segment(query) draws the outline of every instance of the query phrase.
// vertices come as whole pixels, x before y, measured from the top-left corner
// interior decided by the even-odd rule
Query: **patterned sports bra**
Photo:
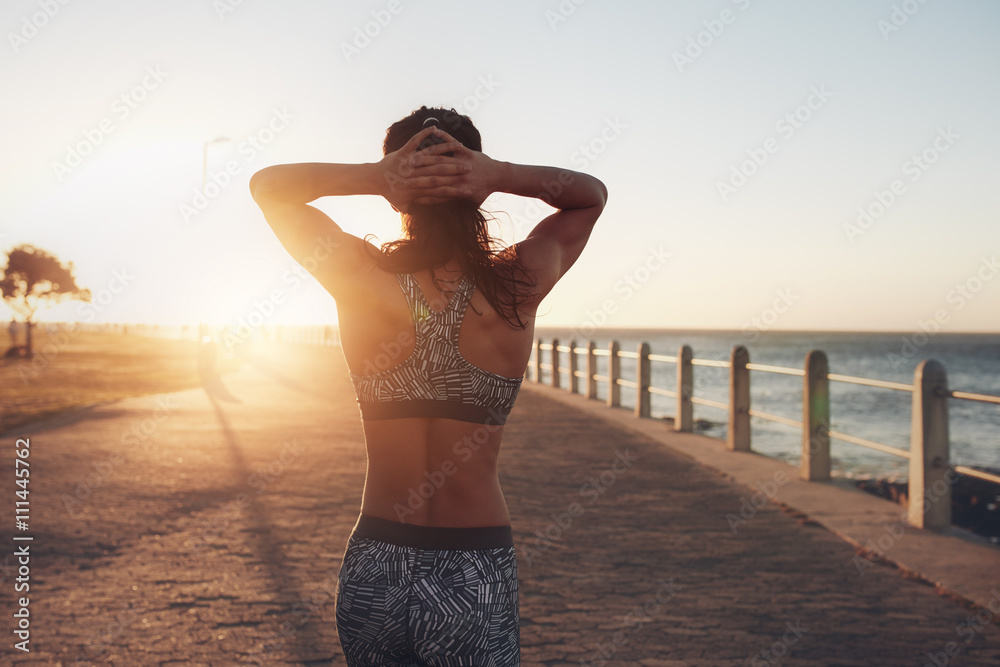
[[[467,306],[474,290],[474,283],[464,274],[445,310],[432,311],[413,275],[403,273],[396,276],[407,302],[415,328],[415,342],[412,354],[402,362],[379,373],[367,375],[350,374],[364,420],[379,420],[412,417],[440,417],[473,423],[504,424],[518,394],[522,378],[512,378],[489,372],[468,362],[459,352],[459,333]]]

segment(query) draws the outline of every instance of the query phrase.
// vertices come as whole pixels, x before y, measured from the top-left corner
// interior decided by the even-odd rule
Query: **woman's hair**
[[[380,268],[395,273],[411,273],[423,269],[435,270],[457,256],[465,272],[491,305],[509,325],[523,328],[527,326],[518,309],[533,286],[520,260],[489,234],[488,220],[479,207],[469,201],[458,199],[432,205],[413,204],[403,217],[404,238],[382,244],[378,261]],[[383,145],[383,153],[388,154],[399,149],[424,128],[427,118],[436,118],[438,126],[471,150],[482,151],[481,136],[469,118],[452,109],[422,107],[388,128]]]

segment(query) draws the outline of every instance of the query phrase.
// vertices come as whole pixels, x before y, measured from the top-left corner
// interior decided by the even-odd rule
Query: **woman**
[[[325,261],[309,263],[314,276],[336,301],[343,349],[361,407],[368,463],[360,517],[349,539],[340,574],[337,608],[338,633],[349,665],[446,665],[507,666],[519,664],[517,570],[508,512],[496,472],[504,422],[515,400],[530,354],[537,306],[581,253],[606,202],[606,187],[592,176],[551,167],[517,165],[494,160],[482,153],[480,135],[469,119],[451,110],[422,108],[388,128],[380,162],[369,164],[298,164],[269,167],[254,175],[249,187],[282,245],[296,258],[313,258],[316,247],[331,248]],[[380,194],[402,215],[404,238],[378,247],[341,230],[330,218],[307,203],[324,196]],[[500,250],[490,237],[480,205],[494,191],[539,198],[557,209],[520,242]]]

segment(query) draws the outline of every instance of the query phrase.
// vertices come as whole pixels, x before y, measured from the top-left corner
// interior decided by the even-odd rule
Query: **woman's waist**
[[[381,427],[366,423],[365,428],[368,465],[366,484],[388,492],[413,490],[423,495],[454,494],[463,496],[476,493],[488,488],[500,489],[497,477],[498,462],[502,433],[469,435],[459,424],[437,424],[431,427],[425,424],[407,424],[393,423],[391,427]]]
[[[430,437],[455,434],[429,434],[417,431],[407,434],[399,433],[366,433],[368,460],[364,494],[363,513],[408,523],[441,526],[471,526],[510,523],[498,476],[499,433],[481,444],[472,439],[458,441],[465,449],[448,446],[453,437]]]
[[[367,514],[363,510],[352,532],[351,539],[372,539],[397,546],[429,550],[474,550],[513,547],[512,531],[509,523],[497,525],[471,526],[433,526],[405,523]]]
[[[505,500],[496,475],[449,477],[443,470],[431,470],[420,477],[382,478],[370,469],[365,485],[362,513],[403,523],[439,527],[468,527],[509,525],[510,521]]]

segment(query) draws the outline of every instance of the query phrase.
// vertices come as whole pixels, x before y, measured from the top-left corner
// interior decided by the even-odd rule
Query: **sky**
[[[553,165],[593,174],[609,187],[608,204],[581,258],[542,304],[538,326],[756,330],[1000,331],[1000,199],[994,195],[1000,167],[1000,4],[986,0],[874,0],[548,1],[368,0],[346,3],[292,0],[175,0],[168,4],[107,0],[6,0],[0,13],[0,76],[4,99],[0,109],[0,250],[28,242],[73,263],[79,283],[94,292],[92,304],[67,302],[40,314],[46,320],[234,324],[252,318],[272,324],[336,322],[335,302],[282,249],[248,193],[249,177],[264,166],[294,162],[375,162],[388,125],[422,105],[453,107],[470,116],[482,133],[485,154],[514,163]],[[399,216],[380,197],[328,197],[317,203],[347,232],[386,241],[400,236]],[[485,203],[497,220],[494,232],[508,244],[521,239],[552,209],[535,200],[496,194]]]

